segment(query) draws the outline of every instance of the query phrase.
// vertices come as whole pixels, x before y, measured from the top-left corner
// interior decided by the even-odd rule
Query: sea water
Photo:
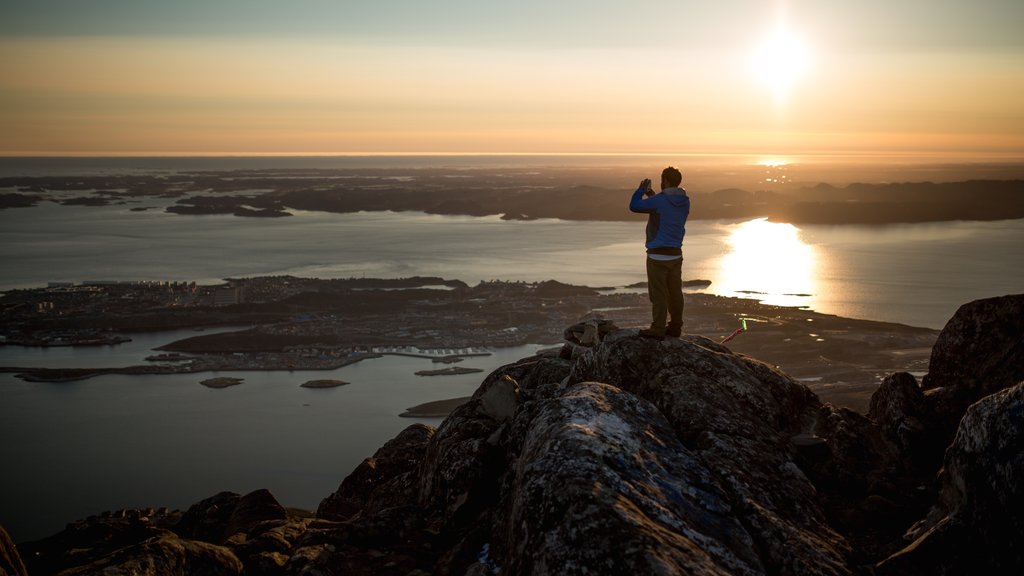
[[[36,539],[59,531],[68,522],[107,510],[136,507],[184,508],[219,491],[247,492],[266,487],[285,505],[314,510],[360,462],[407,426],[419,421],[437,427],[441,419],[410,419],[397,416],[410,407],[431,401],[472,395],[485,375],[494,368],[534,354],[542,345],[495,349],[491,356],[465,358],[458,366],[485,370],[474,374],[428,377],[413,375],[418,370],[437,368],[429,359],[393,356],[367,360],[332,371],[259,371],[145,376],[109,375],[72,383],[46,384],[24,382],[9,374],[0,374],[0,456],[5,466],[0,478],[0,522],[18,542]],[[200,380],[219,375],[243,378],[242,384],[221,390],[200,386]],[[169,342],[179,335],[133,334],[136,350]],[[299,386],[310,379],[342,379],[350,384],[331,389],[310,389]],[[0,349],[0,364],[15,355],[23,363],[28,355],[15,349]],[[85,365],[68,354],[54,365]],[[95,356],[120,354],[112,348],[95,352]],[[53,356],[36,348],[36,357]]]
[[[484,280],[558,281],[595,287],[622,286],[645,280],[643,246],[644,222],[583,222],[546,219],[524,222],[488,217],[452,216],[387,212],[341,214],[295,211],[292,217],[268,219],[241,218],[229,215],[183,216],[164,212],[156,201],[145,201],[156,208],[139,213],[128,206],[81,207],[52,204],[0,211],[0,289],[43,287],[49,282],[80,282],[90,280],[160,280],[220,283],[224,278],[285,274],[323,278],[437,276],[475,284]],[[684,251],[684,278],[711,280],[709,292],[722,295],[754,297],[769,303],[808,307],[823,313],[940,328],[962,303],[975,299],[1024,290],[1024,270],[1018,264],[1024,241],[1024,220],[909,224],[881,226],[797,226],[764,222],[726,222],[695,220],[688,223]]]

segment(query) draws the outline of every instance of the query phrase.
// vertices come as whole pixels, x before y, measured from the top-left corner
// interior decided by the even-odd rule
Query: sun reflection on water
[[[754,297],[768,304],[786,306],[812,306],[817,287],[815,269],[817,255],[815,247],[804,242],[800,236],[800,230],[791,224],[770,222],[765,219],[758,219],[735,225],[727,240],[730,250],[720,261],[718,273],[720,292],[731,296]]]

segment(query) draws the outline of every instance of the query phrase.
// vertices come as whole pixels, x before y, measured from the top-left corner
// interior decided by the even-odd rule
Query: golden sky
[[[48,1],[5,0],[0,8],[0,154],[597,153],[653,153],[788,155],[823,154],[897,154],[970,159],[1022,159],[1024,150],[1024,3],[1017,0],[902,0],[824,0],[691,2],[650,0],[617,3],[525,0],[507,5],[464,0],[348,2],[304,0],[286,3],[261,0],[142,2],[136,0]]]

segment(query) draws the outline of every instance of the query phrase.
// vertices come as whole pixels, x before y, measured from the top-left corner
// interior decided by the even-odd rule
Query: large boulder
[[[60,532],[41,540],[21,544],[19,548],[30,574],[55,574],[67,569],[88,564],[108,556],[121,549],[136,545],[147,540],[166,536],[167,531],[153,523],[149,517],[143,516],[136,511],[116,511],[70,523]]]
[[[706,338],[692,336],[656,343],[637,337],[635,330],[612,333],[592,354],[579,357],[568,382],[591,380],[611,384],[651,402],[666,419],[677,437],[691,450],[697,463],[711,471],[723,489],[737,519],[747,528],[767,574],[850,574],[850,544],[827,523],[814,486],[794,460],[793,437],[813,432],[812,427],[821,404],[813,393],[773,367],[730,351]]]
[[[651,403],[606,384],[585,382],[571,386],[553,398],[542,400],[535,410],[514,469],[503,517],[502,553],[508,572],[515,574],[761,574],[765,572],[754,542],[712,470],[678,440],[668,422]]]
[[[386,494],[391,501],[410,495],[410,488],[415,482],[411,479],[405,482],[395,483],[396,478],[407,476],[416,470],[428,443],[435,433],[435,428],[421,424],[415,424],[408,427],[378,450],[372,457],[365,460],[347,477],[343,481],[337,490],[322,501],[317,510],[317,517],[332,520],[346,520],[365,508],[375,493],[379,501]],[[378,490],[386,485],[390,486],[388,490]]]
[[[503,480],[508,471],[509,445],[519,434],[513,431],[521,404],[530,398],[534,389],[562,381],[569,373],[572,364],[563,359],[536,356],[499,368],[487,377],[469,401],[458,408],[444,421],[427,450],[419,471],[419,503],[429,514],[448,550],[439,560],[434,572],[458,573],[475,560],[481,547],[492,538],[492,526],[499,523],[497,504],[501,499]],[[488,398],[505,400],[488,402]]]
[[[421,425],[411,425],[345,478],[338,490],[321,503],[317,517],[336,524],[311,525],[309,531],[299,540],[286,567],[286,573],[406,574],[419,569],[422,573],[461,574],[477,560],[481,546],[490,540],[502,478],[506,470],[507,447],[513,420],[521,402],[520,391],[563,380],[572,366],[568,361],[554,357],[534,356],[502,367],[489,374],[469,401],[456,408],[437,430]]]
[[[929,425],[932,419],[931,407],[915,377],[905,372],[887,375],[871,397],[867,416],[879,427],[883,435],[898,449],[902,461],[912,474],[921,475],[934,474],[935,470],[929,466],[940,457],[947,444],[942,441],[941,435],[935,434]]]
[[[904,450],[912,450],[915,439],[921,432],[924,426],[921,420],[926,412],[924,395],[915,377],[905,372],[887,375],[870,399],[868,415],[897,446]]]
[[[857,564],[871,563],[897,550],[902,533],[928,509],[932,493],[922,489],[918,477],[909,470],[899,449],[872,420],[855,411],[825,403],[818,409],[812,429],[814,434],[800,438],[795,462],[811,481],[818,495],[818,500],[832,527],[843,535],[854,549],[853,561]]]
[[[242,497],[238,493],[224,491],[202,500],[190,506],[174,529],[176,533],[183,537],[218,544],[223,543],[230,534],[226,534],[228,522]]]
[[[269,491],[261,489],[242,496],[231,492],[222,492],[193,505],[185,513],[173,530],[182,537],[219,545],[224,543],[232,536],[239,533],[247,534],[266,521],[285,521],[288,517],[286,510],[281,506]]]
[[[166,532],[160,536],[149,539],[135,545],[120,549],[94,562],[63,571],[61,576],[90,576],[98,574],[130,574],[134,576],[238,576],[243,574],[243,564],[233,553],[226,548],[199,541],[181,539],[172,532]]]
[[[936,425],[942,427],[947,445],[968,406],[984,397],[1014,385],[1024,379],[1024,362],[1019,361],[1024,355],[1024,293],[974,301],[961,306],[940,333],[932,351],[928,374],[923,378],[922,386],[931,396]]]
[[[962,305],[942,330],[933,348],[929,364],[929,372],[922,382],[925,389],[953,386],[979,398],[989,395],[1024,380],[1024,363],[1016,361],[1024,352],[1024,294],[1019,294],[979,300]]]
[[[1024,572],[1024,382],[1014,387],[987,397],[971,407],[963,418],[953,443],[946,454],[944,470],[940,475],[941,488],[939,501],[926,518],[906,534],[914,542],[879,564],[877,574],[884,576],[907,576],[919,574],[951,575],[966,574],[1015,575]]]

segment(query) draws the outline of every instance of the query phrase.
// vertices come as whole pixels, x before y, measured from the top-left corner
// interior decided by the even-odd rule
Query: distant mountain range
[[[240,171],[144,176],[22,177],[0,178],[0,187],[18,191],[0,194],[0,208],[28,207],[47,200],[68,205],[122,204],[148,198],[177,200],[166,211],[183,214],[232,214],[251,217],[287,216],[289,209],[346,213],[365,211],[412,211],[436,214],[481,216],[496,215],[515,220],[543,218],[616,221],[642,219],[626,209],[631,190],[577,183],[561,174],[545,176],[534,172],[508,174],[481,170],[463,178],[437,170],[421,170],[413,177],[391,177],[387,172],[371,173],[317,170],[311,173],[286,171]],[[825,183],[800,187],[789,183],[782,191],[749,191],[731,187],[710,192],[689,190],[693,201],[691,219],[715,220],[766,217],[776,221],[810,224],[872,224],[964,220],[992,220],[1024,218],[1024,180],[972,180],[955,182],[853,183],[841,188]]]

